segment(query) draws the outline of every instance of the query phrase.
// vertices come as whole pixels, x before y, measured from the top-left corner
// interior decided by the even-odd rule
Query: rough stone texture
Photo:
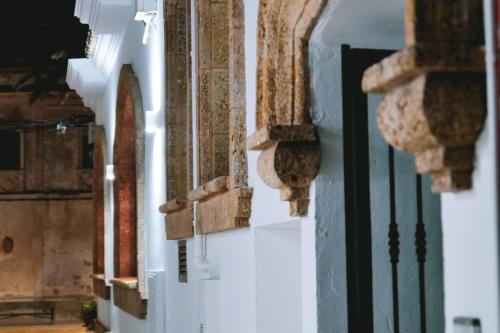
[[[258,45],[257,93],[257,131],[250,139],[249,149],[264,150],[259,161],[259,174],[268,185],[282,191],[281,199],[291,202],[290,214],[294,216],[307,215],[309,201],[308,188],[318,171],[320,158],[318,137],[314,128],[311,124],[310,111],[308,53],[308,44],[311,33],[327,1],[323,0],[273,0],[260,3],[259,18]],[[299,160],[304,171],[287,169],[298,165]],[[309,151],[305,152],[304,147],[310,147]],[[273,160],[279,156],[280,160]],[[302,184],[298,188],[295,184]]]
[[[115,230],[114,234],[115,238],[114,258],[115,266],[115,276],[119,278],[126,277],[135,277],[138,281],[138,291],[142,298],[147,299],[146,278],[145,248],[144,191],[144,165],[145,161],[144,114],[142,103],[142,97],[138,80],[130,65],[124,65],[121,70],[117,97],[116,128],[113,160],[115,168],[114,196]]]
[[[111,331],[98,320],[96,318],[94,321],[94,332],[97,333],[106,333]]]
[[[441,192],[466,190],[471,187],[471,176],[474,166],[474,144],[483,126],[486,110],[485,100],[484,55],[480,47],[483,43],[482,2],[477,0],[451,4],[432,1],[407,0],[407,13],[406,22],[408,47],[403,51],[395,54],[374,65],[366,71],[363,80],[363,91],[385,93],[377,118],[379,127],[387,141],[396,148],[416,154],[417,172],[432,174],[432,191]]]
[[[243,4],[241,0],[212,0],[197,2],[198,34],[198,43],[199,47],[197,56],[198,66],[198,135],[199,149],[198,188],[191,191],[187,198],[191,201],[199,201],[197,212],[197,232],[202,233],[213,233],[248,226],[248,216],[242,211],[250,210],[251,195],[242,195],[242,193],[252,193],[247,187],[248,169],[246,151],[246,113],[244,45]]]
[[[141,319],[145,319],[147,315],[147,300],[143,299],[140,294],[137,288],[138,281],[135,278],[135,283],[131,284],[130,278],[124,283],[121,282],[120,279],[115,279],[111,281],[113,285],[113,292],[114,304],[118,307],[124,311],[137,318]]]
[[[254,190],[247,188],[235,188],[219,194],[204,201],[200,201],[197,206],[197,233],[202,234],[209,234],[224,231],[248,227],[251,213],[251,201]]]
[[[172,212],[168,213],[166,220],[166,224],[167,238],[170,240],[175,240],[188,238],[192,237],[194,233],[192,221],[193,219],[193,206],[191,202],[186,208]]]
[[[87,132],[86,128],[70,128],[65,136],[58,136],[54,130],[34,131],[21,134],[21,170],[7,171],[0,171],[0,193],[23,193],[27,192],[36,193],[67,193],[90,192],[92,188],[92,169],[83,169],[81,156],[82,141]],[[0,108],[0,119],[5,115]]]
[[[21,169],[13,171],[0,171],[0,214],[2,218],[0,225],[0,240],[10,236],[13,242],[12,253],[0,252],[0,297],[3,302],[29,302],[44,301],[55,302],[55,321],[79,321],[81,305],[91,299],[92,247],[92,169],[83,169],[83,141],[87,133],[87,128],[68,128],[66,135],[58,136],[53,128],[25,132],[21,134]],[[45,93],[33,104],[29,103],[30,93],[11,93],[0,93],[0,129],[13,123],[19,128],[33,127],[33,122],[72,117],[93,119],[91,111],[83,106],[75,92]],[[18,317],[3,322],[3,324],[26,323],[45,323],[45,319]]]
[[[91,293],[92,253],[92,201],[88,199],[53,200],[37,199],[31,200],[28,195],[24,198],[13,201],[0,201],[0,210],[4,223],[0,223],[0,238],[7,236],[12,238],[14,243],[13,251],[8,254],[0,252],[0,298],[4,301],[15,301],[46,300],[56,302],[56,321],[79,320],[79,306],[90,299]],[[30,318],[18,318],[25,322],[32,322]]]
[[[192,189],[192,138],[191,89],[192,85],[191,74],[191,2],[187,0],[166,0],[165,7],[166,54],[167,108],[166,118],[167,138],[166,148],[167,164],[167,202],[161,211],[167,215],[165,219],[168,239],[177,239],[191,237],[193,233],[192,220],[192,203],[186,200],[188,194]],[[182,213],[177,212],[185,207],[189,205]],[[183,202],[182,207],[178,206],[179,202]],[[172,208],[172,204],[177,205],[177,207]]]

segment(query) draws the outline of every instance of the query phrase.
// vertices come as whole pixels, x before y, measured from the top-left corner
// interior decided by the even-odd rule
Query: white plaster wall
[[[341,45],[347,44],[354,48],[390,49],[395,50],[404,48],[404,0],[330,0],[321,16],[310,40],[310,62],[313,105],[312,109],[313,121],[317,126],[321,140],[322,162],[319,174],[314,184],[315,234],[316,265],[314,269],[317,277],[316,303],[317,307],[317,328],[311,322],[308,328],[315,331],[304,330],[303,332],[317,332],[321,333],[340,332],[347,332],[347,298],[346,263],[344,182],[342,98]]]
[[[98,106],[96,110],[97,122],[104,125],[106,129],[108,152],[108,163],[112,165],[115,127],[115,116],[117,88],[120,70],[123,64],[131,64],[140,82],[143,101],[144,111],[158,111],[157,125],[161,128],[154,134],[146,134],[146,184],[145,207],[146,229],[146,260],[147,270],[153,270],[160,271],[165,269],[164,253],[165,239],[163,217],[158,211],[158,207],[165,201],[164,132],[162,128],[164,104],[164,80],[163,1],[159,0],[157,22],[156,27],[153,31],[147,45],[141,44],[145,25],[141,22],[135,22],[131,16],[127,30],[123,33],[123,37],[115,62],[107,62],[112,67],[103,69],[110,74],[106,87],[99,97]],[[129,333],[148,332],[148,327],[157,327],[162,324],[148,325],[147,320],[139,320],[127,314],[116,307],[110,302],[100,301],[99,318],[115,333]],[[112,258],[113,254],[113,237],[111,232],[113,228],[113,213],[111,212],[106,225],[108,231],[106,241],[108,271],[112,274],[113,268]],[[149,320],[159,320],[151,304],[148,309],[150,313]],[[112,190],[108,192],[108,202],[113,203],[113,194]],[[155,304],[159,302],[149,302]]]
[[[301,224],[292,222],[266,227],[257,228],[255,233],[256,249],[256,272],[257,332],[262,333],[286,332],[293,333],[302,333],[302,326],[301,259]]]

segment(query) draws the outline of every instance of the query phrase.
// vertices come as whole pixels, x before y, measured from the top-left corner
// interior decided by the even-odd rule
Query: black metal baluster
[[[419,266],[419,281],[420,305],[421,327],[421,333],[427,333],[426,324],[426,306],[425,283],[425,266],[427,251],[427,246],[425,225],[423,219],[422,187],[422,177],[419,175],[417,175],[417,209],[418,219],[416,227],[415,238],[416,251],[417,259]]]
[[[390,188],[391,218],[389,229],[389,251],[392,267],[392,280],[393,302],[394,332],[399,333],[399,302],[398,279],[398,266],[400,251],[400,246],[398,226],[396,220],[395,188],[394,152],[393,148],[389,147],[389,166]]]

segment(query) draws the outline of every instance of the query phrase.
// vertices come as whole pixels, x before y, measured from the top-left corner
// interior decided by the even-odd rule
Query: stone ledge
[[[265,150],[277,142],[311,142],[318,141],[318,138],[315,126],[309,124],[307,125],[285,126],[278,125],[263,127],[247,138],[247,147],[251,150]]]
[[[131,289],[137,289],[138,287],[138,279],[135,277],[125,277],[121,278],[115,278],[110,280],[110,283],[114,286],[118,286],[122,288]]]
[[[248,227],[251,213],[251,201],[253,194],[253,189],[245,187],[243,188],[236,188],[220,193],[205,200],[199,202],[197,206],[197,217],[196,221],[197,229],[197,233],[202,234],[208,234]]]
[[[93,290],[95,295],[105,300],[110,300],[110,296],[111,294],[110,290],[111,288],[107,285],[106,284],[105,278],[103,274],[93,274],[91,276],[93,280]]]
[[[138,283],[137,278],[117,278],[110,281],[113,285],[113,300],[115,305],[122,310],[135,317],[139,319],[145,319],[147,315],[147,300],[141,298],[140,294],[137,287]]]
[[[431,47],[422,45],[411,46],[384,59],[366,70],[362,82],[363,91],[382,93],[401,85],[422,73],[433,72],[484,72],[485,65],[484,60],[484,51],[478,47],[471,48],[466,46],[439,44]]]
[[[227,191],[228,187],[228,176],[223,176],[215,179],[202,186],[201,186],[194,190],[189,193],[188,196],[189,200],[193,201],[201,201],[206,200],[211,197],[220,193]]]
[[[160,207],[159,209],[160,213],[167,214],[173,213],[177,211],[182,210],[187,207],[187,200],[178,199],[174,199],[169,201],[165,204],[161,206]]]

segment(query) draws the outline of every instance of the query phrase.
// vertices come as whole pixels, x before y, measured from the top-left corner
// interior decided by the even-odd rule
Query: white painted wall
[[[293,222],[257,228],[255,233],[256,249],[256,260],[257,332],[262,333],[286,332],[293,333],[302,333],[302,328],[301,259],[301,233],[300,224]]]
[[[324,333],[348,331],[347,320],[348,313],[347,304],[346,253],[343,141],[341,49],[342,44],[347,44],[352,47],[397,50],[404,48],[404,0],[330,0],[321,16],[310,40],[310,62],[313,106],[312,111],[313,120],[319,131],[322,153],[322,162],[319,174],[315,182],[314,193],[316,249],[317,301],[317,328],[313,331],[302,331]]]

